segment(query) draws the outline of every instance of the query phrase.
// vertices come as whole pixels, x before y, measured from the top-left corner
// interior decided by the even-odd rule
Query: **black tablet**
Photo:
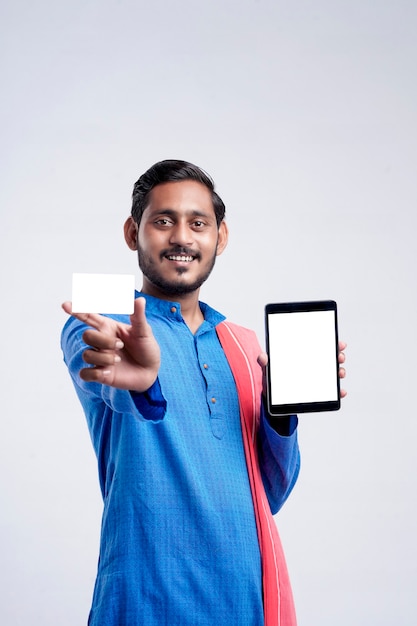
[[[268,304],[265,308],[266,338],[266,345],[269,361],[267,371],[267,394],[268,410],[271,415],[285,415],[299,413],[339,410],[340,406],[340,386],[338,356],[338,327],[336,302],[332,300]]]

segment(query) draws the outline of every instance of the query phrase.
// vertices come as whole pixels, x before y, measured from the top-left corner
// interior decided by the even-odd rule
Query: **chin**
[[[139,265],[143,274],[150,283],[162,294],[169,297],[173,297],[184,296],[198,291],[201,286],[208,278],[213,268],[215,257],[213,258],[212,263],[207,265],[205,269],[200,268],[200,272],[197,276],[193,271],[191,277],[189,274],[191,268],[177,268],[177,272],[169,278],[163,275],[151,264],[146,262],[146,258],[139,254]]]
[[[197,291],[200,287],[202,283],[194,284],[190,285],[181,283],[182,284],[172,284],[158,287],[158,289],[167,295],[172,296],[184,296]]]

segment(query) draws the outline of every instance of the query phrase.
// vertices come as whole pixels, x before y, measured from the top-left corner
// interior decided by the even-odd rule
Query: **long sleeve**
[[[300,456],[298,444],[297,431],[298,417],[294,416],[289,416],[289,436],[281,436],[271,425],[262,405],[258,435],[258,455],[261,473],[265,490],[267,495],[271,510],[273,514],[277,513],[285,502],[293,488],[298,477],[300,466]]]
[[[86,412],[90,413],[93,406],[97,413],[97,404],[100,400],[113,411],[119,413],[129,413],[135,415],[137,419],[157,422],[164,418],[166,407],[166,402],[163,396],[158,379],[144,394],[134,393],[98,383],[86,382],[80,378],[79,371],[86,366],[82,356],[86,346],[82,338],[82,334],[88,327],[74,318],[70,318],[65,325],[62,333],[61,342],[65,362],[68,368],[78,396]]]

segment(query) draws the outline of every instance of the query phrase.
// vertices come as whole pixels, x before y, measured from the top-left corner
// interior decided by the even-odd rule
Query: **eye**
[[[154,222],[157,226],[166,227],[171,225],[172,224],[172,220],[169,220],[171,219],[164,217],[160,217],[162,218],[159,218]]]
[[[202,229],[205,225],[205,223],[203,221],[199,220],[195,220],[192,224],[193,227],[197,229]]]

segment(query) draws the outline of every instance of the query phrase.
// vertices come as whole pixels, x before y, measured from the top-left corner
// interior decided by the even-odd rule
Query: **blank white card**
[[[75,313],[94,313],[117,314],[132,314],[134,309],[135,287],[135,279],[134,275],[115,274],[100,274],[74,273],[72,277],[72,311]]]

